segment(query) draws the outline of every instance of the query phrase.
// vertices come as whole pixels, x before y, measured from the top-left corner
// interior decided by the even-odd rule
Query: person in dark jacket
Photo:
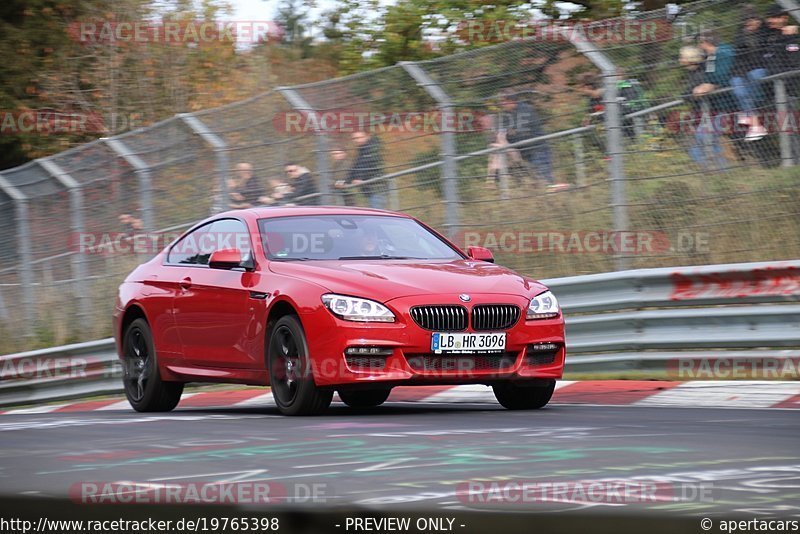
[[[515,97],[514,93],[505,90],[500,96],[500,106],[504,113],[499,117],[497,144],[511,144],[545,135],[543,121],[540,115],[532,105]],[[542,176],[549,187],[553,187],[555,182],[552,170],[552,154],[550,144],[546,141],[542,141],[518,149],[523,158],[527,161],[538,175]]]
[[[339,187],[352,184],[361,186],[360,190],[367,198],[369,206],[376,209],[385,209],[387,201],[386,197],[387,187],[385,182],[378,182],[364,183],[369,180],[382,176],[384,172],[384,166],[379,138],[364,131],[357,131],[352,133],[352,138],[357,147],[357,153],[349,172],[343,183],[339,183]]]
[[[344,189],[343,187],[346,183],[346,178],[349,172],[348,166],[346,161],[347,157],[347,152],[340,147],[336,147],[331,150],[331,169],[330,173],[334,180],[333,185],[335,189],[340,189],[340,202],[346,206],[356,206],[356,196],[354,191],[350,188]]]
[[[790,25],[788,13],[779,6],[775,5],[769,9],[766,19],[768,29],[767,33],[765,59],[770,75],[795,70],[800,70],[800,35],[797,25]],[[796,77],[786,81],[791,94],[797,95],[800,86],[800,82]]]
[[[767,26],[763,23],[755,9],[750,5],[746,5],[743,9],[743,24],[734,41],[735,57],[732,73],[731,84],[743,115],[739,116],[739,123],[748,125],[748,131],[745,137],[745,141],[753,141],[763,138],[767,133],[756,112],[757,104],[764,96],[759,82],[768,75],[764,60],[764,55],[768,34]]]
[[[249,208],[261,204],[262,202],[261,198],[265,195],[265,191],[258,178],[254,176],[253,167],[250,163],[242,162],[237,165],[236,168],[238,179],[229,181],[228,185],[230,198],[229,207],[235,209]]]
[[[293,163],[288,163],[285,167],[286,174],[289,179],[288,184],[290,188],[289,194],[284,196],[281,200],[286,203],[309,205],[320,205],[320,197],[316,196],[309,198],[300,198],[310,195],[318,193],[317,186],[311,172],[306,168]]]

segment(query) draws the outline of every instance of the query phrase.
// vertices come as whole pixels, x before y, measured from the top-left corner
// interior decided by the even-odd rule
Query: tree
[[[283,28],[283,35],[282,42],[299,52],[301,57],[309,57],[313,38],[310,31],[310,22],[309,10],[315,6],[315,0],[282,0],[278,7],[276,17],[276,22]]]
[[[219,19],[229,7],[218,0],[204,0],[200,3],[184,0],[165,5],[148,0],[5,0],[0,6],[0,53],[4,59],[0,66],[0,109],[7,114],[48,112],[87,118],[89,127],[45,135],[40,131],[5,131],[0,137],[0,168],[7,168],[96,138],[157,121],[177,113],[216,105],[252,94],[253,88],[240,85],[235,41],[215,28],[202,39],[194,39],[191,31],[179,32],[179,40],[154,37],[139,40],[119,31],[122,23],[137,23],[157,27],[165,22],[178,23],[185,29],[195,29],[204,23]]]

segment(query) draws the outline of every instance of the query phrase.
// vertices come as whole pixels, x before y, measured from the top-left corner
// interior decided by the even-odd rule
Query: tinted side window
[[[249,233],[245,224],[238,220],[234,219],[222,219],[213,223],[210,233],[213,238],[209,240],[212,244],[214,250],[229,249],[238,249],[241,253],[243,258],[249,255],[251,251],[251,245]]]
[[[189,233],[182,238],[171,248],[167,258],[167,263],[174,264],[207,265],[209,257],[212,251],[207,245],[210,230],[214,223],[209,223]]]
[[[236,219],[222,219],[205,225],[186,235],[173,246],[168,255],[167,262],[171,264],[192,265],[207,265],[211,254],[216,250],[236,248],[240,250],[244,258],[251,252],[251,244],[246,225]]]

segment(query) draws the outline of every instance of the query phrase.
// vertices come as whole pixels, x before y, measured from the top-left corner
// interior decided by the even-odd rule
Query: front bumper
[[[359,323],[340,320],[322,306],[301,316],[306,331],[314,379],[318,386],[360,385],[366,387],[374,383],[381,386],[486,383],[508,380],[558,379],[562,376],[566,351],[563,316],[546,320],[526,321],[524,315],[529,301],[516,295],[472,294],[472,300],[467,304],[461,303],[454,294],[398,298],[385,303],[397,317],[395,323]],[[412,320],[409,311],[412,306],[457,304],[465,306],[471,314],[473,306],[481,304],[514,304],[520,308],[522,316],[512,327],[503,331],[507,333],[506,348],[504,353],[433,354],[431,350],[432,331],[423,329]],[[374,348],[380,355],[346,355],[346,350],[352,347]],[[470,326],[463,332],[475,332]]]

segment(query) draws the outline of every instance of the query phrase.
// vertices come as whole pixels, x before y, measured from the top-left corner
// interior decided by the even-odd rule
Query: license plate
[[[506,345],[506,333],[446,333],[436,332],[432,334],[431,349],[433,353],[457,352],[461,353],[480,352],[500,352],[504,350]]]

